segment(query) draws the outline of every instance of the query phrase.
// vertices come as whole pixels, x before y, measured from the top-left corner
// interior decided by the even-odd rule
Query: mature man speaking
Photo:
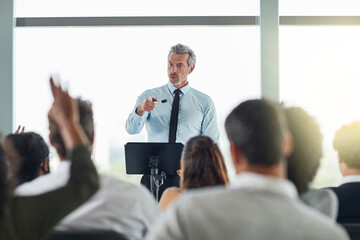
[[[148,90],[142,93],[138,98],[134,109],[130,114],[126,123],[126,129],[129,134],[139,134],[145,124],[149,142],[165,142],[174,143],[176,142],[185,144],[189,138],[199,135],[206,135],[212,138],[215,142],[219,142],[219,131],[215,107],[213,102],[209,96],[189,86],[188,75],[194,70],[196,62],[196,55],[189,47],[181,44],[171,47],[168,57],[168,71],[169,81],[166,85]],[[177,185],[178,180],[171,181],[168,177],[166,185],[160,189],[160,195],[165,188],[169,186]]]

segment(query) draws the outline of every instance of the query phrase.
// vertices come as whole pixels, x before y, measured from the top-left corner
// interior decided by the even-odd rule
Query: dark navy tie
[[[180,97],[179,96],[181,92],[181,90],[177,89],[174,92],[175,96],[173,102],[172,107],[170,120],[169,139],[169,143],[175,143],[176,141],[176,135],[178,123],[179,104]]]

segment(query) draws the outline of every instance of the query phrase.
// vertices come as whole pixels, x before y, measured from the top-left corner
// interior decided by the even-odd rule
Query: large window
[[[357,108],[360,101],[360,96],[358,92],[360,88],[360,71],[358,65],[358,57],[360,53],[360,27],[348,27],[344,26],[340,27],[301,27],[299,26],[295,27],[280,27],[280,99],[289,105],[301,106],[317,119],[322,131],[324,137],[323,146],[324,155],[322,160],[322,164],[314,183],[314,187],[322,187],[332,185],[337,185],[340,175],[338,168],[337,154],[332,146],[332,141],[336,130],[340,128],[342,124],[347,124],[360,118],[360,112]]]
[[[50,98],[47,80],[49,75],[59,73],[62,79],[67,81],[73,94],[80,95],[93,102],[96,125],[96,146],[94,155],[100,169],[125,177],[123,145],[129,141],[146,141],[146,131],[132,137],[125,132],[124,125],[138,95],[146,89],[167,83],[166,68],[166,57],[170,46],[179,42],[189,45],[197,53],[198,63],[189,79],[192,86],[210,95],[216,104],[221,132],[221,146],[228,162],[228,144],[223,127],[225,117],[232,108],[241,101],[249,98],[260,97],[260,74],[265,83],[269,73],[260,73],[260,28],[256,16],[260,16],[260,3],[270,3],[264,0],[186,1],[170,4],[165,0],[147,1],[126,1],[108,0],[74,1],[16,0],[15,16],[22,19],[20,27],[16,28],[15,83],[15,124],[26,125],[27,129],[37,131],[46,136],[47,132],[46,113],[49,107]],[[340,177],[336,154],[332,147],[332,140],[335,132],[341,125],[360,118],[355,106],[360,99],[357,93],[359,73],[356,60],[359,55],[360,28],[359,24],[360,0],[279,0],[279,12],[281,24],[293,24],[280,26],[279,35],[280,63],[280,100],[291,106],[300,106],[317,118],[324,136],[324,155],[318,175],[314,183],[315,187],[335,185]],[[135,17],[135,27],[123,26],[122,19],[115,19],[119,27],[61,27],[67,21],[97,21],[94,17],[127,17]],[[165,25],[170,18],[175,25],[173,16],[202,16],[213,25],[203,25],[203,19],[194,18],[200,26],[189,23],[192,26],[142,26],[152,16],[160,17],[160,25]],[[242,25],[236,16],[254,16],[251,25]],[[59,23],[60,27],[46,27],[46,22],[50,19]],[[340,24],[350,25],[328,26],[317,26],[314,24]],[[271,49],[270,44],[261,44],[265,48]],[[219,25],[219,16],[226,25]],[[34,23],[26,19],[39,18]],[[270,75],[269,79],[275,79],[275,85],[278,78]],[[279,67],[275,57],[274,68]],[[63,17],[75,17],[65,21]],[[275,90],[270,95],[278,96]],[[50,17],[61,17],[57,21]],[[264,31],[264,36],[272,31]]]
[[[197,66],[189,78],[191,86],[210,95],[215,103],[221,132],[221,145],[225,154],[228,148],[223,124],[226,116],[233,107],[243,100],[260,96],[260,60],[259,27],[253,27],[157,27],[57,28],[16,28],[16,45],[15,119],[16,124],[25,125],[27,129],[39,132],[44,136],[48,135],[46,115],[51,103],[48,79],[51,74],[60,74],[63,81],[67,83],[72,94],[90,100],[93,104],[96,127],[94,158],[100,170],[114,174],[130,180],[130,176],[125,176],[124,161],[124,144],[129,141],[146,141],[145,127],[140,135],[128,135],[125,130],[125,122],[135,103],[137,96],[147,89],[167,84],[167,57],[170,46],[180,42],[188,45],[193,48],[197,56]]]
[[[279,0],[279,15],[282,16],[359,16],[360,12],[360,1],[356,0]]]
[[[16,17],[72,17],[119,16],[259,16],[260,2],[252,0],[224,0],[220,1],[216,0],[184,0],[180,2],[170,2],[166,0],[155,0],[151,1],[145,0],[133,0],[129,1],[109,0],[47,0],[16,0]]]

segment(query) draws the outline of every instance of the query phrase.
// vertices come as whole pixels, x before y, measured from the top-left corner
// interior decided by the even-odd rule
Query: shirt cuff
[[[133,118],[136,123],[139,124],[142,122],[146,115],[146,114],[145,112],[143,116],[141,116],[136,113],[136,108],[133,113],[133,117],[135,118]]]

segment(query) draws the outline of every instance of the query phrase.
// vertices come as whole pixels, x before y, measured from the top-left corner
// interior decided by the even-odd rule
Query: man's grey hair
[[[171,54],[171,53],[180,54],[189,54],[188,62],[188,67],[190,68],[194,65],[196,64],[196,56],[193,50],[191,49],[187,46],[179,43],[179,44],[172,46],[169,53],[168,57],[168,61]]]

